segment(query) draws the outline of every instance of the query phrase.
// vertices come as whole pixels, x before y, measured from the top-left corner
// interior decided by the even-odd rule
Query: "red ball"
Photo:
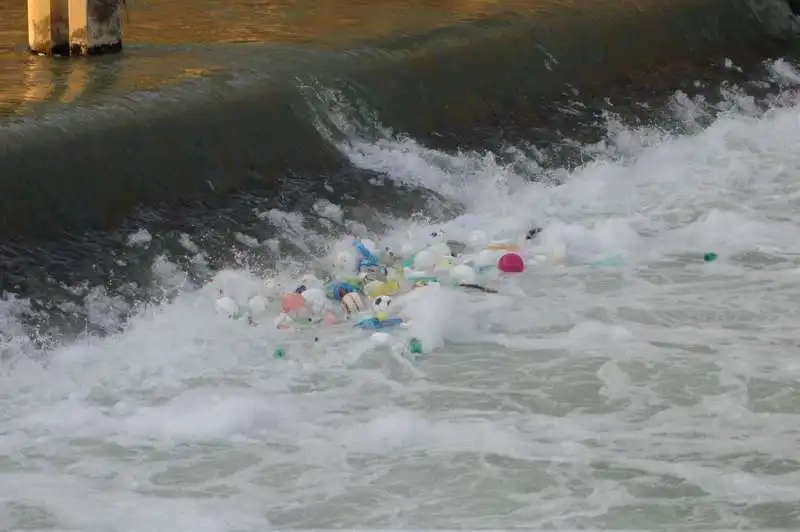
[[[506,253],[498,259],[497,268],[504,273],[518,273],[524,271],[524,263],[522,258],[519,254],[513,253]]]

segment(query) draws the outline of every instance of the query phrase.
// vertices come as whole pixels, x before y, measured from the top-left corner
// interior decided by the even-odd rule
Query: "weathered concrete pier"
[[[49,55],[68,55],[69,49],[68,0],[28,0],[28,43],[30,50],[34,53]]]
[[[122,12],[125,0],[28,0],[28,19],[29,47],[32,53],[44,55],[95,55],[122,51]]]

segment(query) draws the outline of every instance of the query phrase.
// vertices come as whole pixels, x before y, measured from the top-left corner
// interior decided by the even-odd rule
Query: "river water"
[[[560,143],[575,156],[554,156],[522,138],[478,151],[440,151],[385,126],[380,115],[328,90],[321,130],[352,167],[348,178],[320,177],[321,192],[303,182],[283,184],[303,201],[239,196],[232,211],[251,213],[246,228],[225,204],[210,206],[202,217],[173,212],[176,223],[160,232],[140,219],[118,234],[67,244],[19,267],[41,283],[22,286],[6,281],[0,307],[0,530],[235,532],[275,529],[638,529],[643,530],[800,529],[800,338],[795,319],[800,290],[800,245],[794,232],[800,224],[800,102],[800,69],[787,59],[770,59],[755,83],[726,82],[712,87],[715,99],[673,90],[658,108],[646,100],[632,103],[649,120],[622,119],[612,106],[603,114],[600,141],[579,134]],[[439,237],[467,241],[477,229],[496,239],[517,239],[546,258],[521,274],[493,280],[500,293],[484,294],[431,286],[416,291],[405,307],[412,324],[381,345],[364,331],[340,328],[287,334],[274,330],[274,307],[253,325],[218,314],[215,304],[220,288],[243,304],[253,295],[278,296],[319,258],[346,244],[351,233],[400,249],[406,243],[420,249]],[[236,241],[235,258],[215,263],[222,237]],[[411,335],[421,339],[425,353],[411,357],[407,345]],[[72,314],[84,330],[54,333]],[[527,229],[543,228],[536,241],[524,241]],[[72,280],[54,291],[49,275]],[[277,346],[286,347],[286,359],[272,358]],[[117,283],[92,281],[101,271]],[[730,62],[725,67],[735,78],[739,66]],[[70,253],[88,245],[77,260]]]
[[[476,228],[495,238],[518,238],[531,224],[543,227],[538,245],[544,249],[567,248],[566,264],[543,263],[501,283],[500,295],[478,294],[426,287],[408,309],[427,354],[415,361],[406,356],[402,332],[381,347],[360,330],[294,338],[285,360],[274,360],[270,353],[282,341],[268,320],[254,327],[216,314],[213,301],[219,288],[245,296],[263,290],[263,278],[244,268],[226,268],[198,289],[165,257],[153,263],[154,276],[177,294],[168,304],[140,308],[118,334],[85,336],[44,352],[20,332],[24,301],[7,300],[3,307],[4,363],[1,381],[0,518],[10,529],[147,531],[160,530],[226,531],[301,528],[480,528],[797,529],[800,503],[800,366],[795,312],[800,290],[800,252],[794,232],[798,224],[800,111],[791,88],[800,76],[787,61],[769,65],[784,87],[764,103],[733,90],[716,106],[675,94],[668,107],[686,131],[678,135],[657,127],[627,126],[609,117],[607,139],[584,147],[588,162],[571,170],[548,167],[520,150],[509,165],[486,153],[444,154],[392,133],[370,141],[353,137],[338,146],[357,167],[383,172],[389,181],[430,189],[462,211],[433,225],[422,218],[382,216],[386,231],[365,234],[397,246],[409,240],[421,247],[435,230],[463,240]],[[284,240],[311,249],[331,241],[301,214],[272,209],[262,219],[284,227]],[[97,293],[88,301],[94,322],[112,322],[121,303]],[[347,217],[337,205],[318,201],[316,213],[347,225]],[[300,270],[284,263],[273,275],[284,277]],[[149,236],[141,232],[129,245],[148,246]],[[617,260],[594,268],[587,263],[610,256]],[[703,253],[716,252],[719,260],[704,263]]]

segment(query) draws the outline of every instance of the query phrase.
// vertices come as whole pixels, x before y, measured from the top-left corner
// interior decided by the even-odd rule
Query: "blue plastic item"
[[[379,266],[379,259],[368,250],[361,241],[357,239],[353,239],[352,243],[358,252],[360,256],[358,263],[358,272],[363,268],[373,266]]]
[[[354,324],[354,327],[371,330],[383,329],[401,325],[404,321],[400,318],[391,318],[384,320],[379,320],[376,318],[372,317],[360,321]]]
[[[325,288],[327,297],[334,300],[339,301],[348,293],[357,292],[358,288],[346,282],[335,282],[328,284]]]

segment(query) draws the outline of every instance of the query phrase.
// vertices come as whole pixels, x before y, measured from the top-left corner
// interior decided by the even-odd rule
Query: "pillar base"
[[[28,49],[31,54],[36,55],[59,56],[70,56],[70,46],[67,42],[63,44],[38,44],[30,45],[29,43]]]
[[[27,0],[28,35],[28,47],[31,53],[39,55],[69,55],[67,0]]]
[[[120,52],[122,48],[122,14],[123,0],[68,0],[69,6],[69,47],[72,55],[93,56]]]
[[[72,43],[67,46],[67,53],[74,56],[91,56],[118,53],[122,51],[123,48],[121,40],[120,42],[109,44],[105,44],[93,46],[88,46],[81,43]]]

